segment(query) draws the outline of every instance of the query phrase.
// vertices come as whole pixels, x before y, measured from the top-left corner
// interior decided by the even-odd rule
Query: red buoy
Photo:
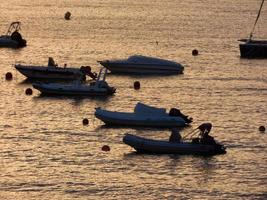
[[[12,80],[13,78],[13,76],[11,72],[7,72],[5,76],[6,80]]]
[[[135,81],[134,84],[134,88],[135,90],[139,90],[140,88],[140,82],[139,81]]]
[[[31,88],[27,88],[25,92],[26,95],[32,95],[33,92]]]
[[[265,132],[265,130],[266,130],[264,126],[260,126],[259,129],[260,132]]]
[[[196,49],[192,50],[192,54],[193,56],[197,56],[198,55],[198,51],[199,50]]]
[[[104,152],[110,151],[110,147],[107,145],[103,145],[102,147],[102,151],[106,151]]]
[[[82,122],[84,126],[85,125],[88,125],[89,124],[89,120],[86,118],[84,118]]]

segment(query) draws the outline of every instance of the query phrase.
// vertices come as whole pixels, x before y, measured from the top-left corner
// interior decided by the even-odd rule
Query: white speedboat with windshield
[[[112,73],[126,74],[147,75],[166,75],[179,74],[183,73],[184,68],[181,64],[176,62],[158,58],[139,55],[133,55],[126,59],[119,60],[113,59],[115,60],[108,60],[98,61],[101,65],[105,67]]]

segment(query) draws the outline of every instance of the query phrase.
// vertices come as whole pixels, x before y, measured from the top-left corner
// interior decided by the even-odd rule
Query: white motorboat
[[[21,23],[19,22],[12,22],[10,25],[8,30],[6,34],[0,36],[0,47],[4,47],[17,48],[25,47],[27,42],[26,41],[26,40],[22,38],[21,34],[19,32],[21,29]]]
[[[95,116],[106,124],[109,125],[113,125],[134,126],[138,126],[161,127],[180,127],[185,126],[192,122],[192,118],[189,118],[181,113],[178,109],[171,109],[170,113],[166,113],[166,108],[158,108],[150,106],[144,104],[139,102],[136,105],[133,113],[125,112],[108,111],[100,108],[96,108]]]
[[[138,153],[162,154],[179,154],[208,155],[225,154],[226,152],[226,148],[222,145],[218,143],[210,144],[206,144],[190,142],[178,142],[180,143],[171,142],[163,140],[157,140],[149,139],[137,136],[130,134],[126,134],[123,138],[123,142],[128,145],[135,149]]]
[[[69,95],[90,96],[104,96],[114,94],[116,90],[114,87],[110,87],[106,81],[105,81],[107,70],[108,69],[102,68],[98,76],[96,81],[90,82],[90,84],[86,84],[79,81],[77,81],[70,83],[65,84],[61,83],[34,83],[32,84],[35,89],[39,90],[42,94],[55,95]]]
[[[81,68],[69,67],[65,65],[61,67],[60,67],[54,62],[53,58],[49,57],[48,65],[46,66],[27,65],[17,64],[14,65],[17,70],[22,74],[28,78],[31,79],[44,79],[65,80],[85,80],[87,75],[94,79],[98,78],[97,77],[97,74],[91,72],[91,68],[88,66],[82,66]]]
[[[112,73],[130,74],[143,75],[166,75],[179,74],[183,73],[184,67],[180,64],[176,62],[162,59],[158,58],[144,56],[138,55],[133,55],[135,56],[131,56],[127,59],[121,60],[108,60],[98,61],[101,65],[105,67]]]

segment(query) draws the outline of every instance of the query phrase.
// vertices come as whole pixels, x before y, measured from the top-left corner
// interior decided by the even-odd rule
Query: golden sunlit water
[[[248,37],[254,23],[261,1],[257,0],[208,0],[204,1],[192,0],[153,0],[109,0],[105,1],[93,0],[54,1],[50,0],[37,1],[23,0],[1,1],[0,14],[0,34],[5,34],[11,21],[22,21],[21,33],[27,41],[28,46],[22,49],[0,48],[0,71],[1,75],[0,104],[1,109],[0,120],[0,199],[14,199],[18,200],[45,199],[61,200],[70,199],[249,199],[267,199],[267,158],[266,153],[267,133],[258,132],[259,125],[267,126],[267,60],[240,59],[238,39]],[[185,67],[184,75],[139,77],[108,75],[107,82],[118,89],[114,96],[101,98],[42,97],[36,89],[31,96],[25,95],[25,90],[32,86],[11,66],[16,63],[33,64],[46,64],[50,55],[61,66],[65,63],[73,66],[90,65],[95,72],[101,68],[96,60],[124,58],[134,54],[139,54],[169,59],[182,63]],[[212,122],[214,126],[212,131],[213,135],[227,147],[227,154],[211,157],[164,155],[135,155],[133,149],[121,143],[124,133],[129,132],[150,138],[168,139],[170,130],[160,129],[107,128],[93,116],[95,106],[113,110],[130,112],[138,101],[164,108],[179,107],[184,113],[193,117],[194,121],[191,127],[184,129],[181,133],[188,133],[203,122]],[[260,38],[267,38],[267,4],[265,4],[254,35]],[[5,81],[6,72],[13,72],[13,81]],[[134,90],[133,84],[136,80],[141,82],[141,90]],[[71,19],[67,21],[63,17],[67,11],[71,12]],[[102,145],[108,145],[111,151],[101,151]],[[199,56],[192,56],[192,49],[199,50]],[[83,126],[83,118],[89,118],[89,125]]]

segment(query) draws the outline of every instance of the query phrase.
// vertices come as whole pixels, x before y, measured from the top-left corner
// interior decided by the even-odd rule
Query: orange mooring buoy
[[[85,125],[88,125],[89,124],[89,120],[86,118],[84,118],[82,122],[84,126]]]
[[[25,91],[25,94],[28,95],[32,95],[33,92],[31,88],[27,88]]]
[[[5,79],[8,80],[12,80],[13,78],[13,76],[11,72],[7,72],[5,76]]]
[[[134,84],[134,88],[135,90],[139,90],[140,88],[140,82],[139,81],[135,81]]]
[[[192,50],[192,54],[193,56],[197,56],[198,55],[198,51],[199,50],[196,49]]]
[[[106,151],[104,152],[110,151],[110,147],[107,145],[103,145],[102,147],[102,151]]]

